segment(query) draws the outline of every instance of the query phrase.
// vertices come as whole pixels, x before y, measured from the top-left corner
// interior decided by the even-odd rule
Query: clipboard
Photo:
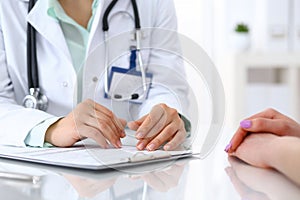
[[[103,149],[95,144],[83,144],[83,142],[79,142],[72,147],[66,148],[59,148],[55,147],[49,148],[17,147],[11,146],[0,146],[0,157],[10,159],[23,161],[44,164],[72,168],[94,170],[114,169],[134,166],[157,162],[167,161],[194,156],[191,150],[168,151],[158,150],[150,152],[148,151],[138,151],[135,146],[124,146],[120,149],[111,148],[109,149]]]

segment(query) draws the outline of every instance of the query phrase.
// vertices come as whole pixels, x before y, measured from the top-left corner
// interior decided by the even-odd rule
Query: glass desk
[[[0,189],[1,199],[31,199],[29,200],[42,199],[53,200],[61,199],[65,200],[82,199],[127,200],[155,200],[159,199],[168,200],[188,200],[192,199],[221,200],[227,199],[234,200],[242,199],[253,200],[287,200],[300,199],[300,188],[291,182],[278,172],[272,170],[268,170],[252,167],[236,159],[229,159],[223,150],[226,145],[226,141],[221,138],[217,145],[209,156],[202,160],[195,158],[184,159],[176,161],[153,164],[145,166],[126,168],[119,170],[89,171],[43,165],[5,159],[0,159],[0,171],[5,172],[17,172],[40,176],[40,180],[36,183],[21,181],[10,179],[0,179]]]

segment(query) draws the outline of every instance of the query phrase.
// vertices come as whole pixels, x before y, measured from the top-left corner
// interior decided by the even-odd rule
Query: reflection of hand
[[[137,130],[136,137],[139,141],[137,144],[137,148],[140,150],[147,148],[147,150],[152,151],[158,149],[162,145],[167,142],[168,142],[164,147],[165,150],[172,150],[179,146],[185,139],[187,134],[184,127],[184,123],[180,117],[176,109],[171,108],[164,104],[158,104],[152,108],[151,112],[143,117],[135,121],[128,123],[128,127],[133,130]]]
[[[286,116],[273,109],[268,109],[264,111],[254,115],[241,122],[241,127],[238,128],[231,141],[231,146],[228,150],[229,153],[231,153],[237,149],[237,148],[242,142],[248,133],[270,133],[281,136],[295,136],[300,137],[300,126],[298,123]]]
[[[226,171],[231,180],[232,183],[237,191],[240,195],[242,199],[257,200],[265,199],[264,200],[270,199],[271,200],[300,199],[300,189],[281,174],[273,170],[257,168],[246,164],[239,160],[233,157],[229,157],[229,160],[231,167],[227,167]]]
[[[103,180],[89,179],[81,177],[68,174],[64,174],[63,176],[67,179],[78,193],[80,197],[85,197],[89,198],[93,197],[109,188],[115,183],[116,179],[117,178],[111,178]]]
[[[162,192],[167,192],[168,190],[177,186],[181,176],[184,169],[185,163],[177,163],[164,170],[160,171],[156,171],[145,174],[138,176],[133,177],[137,179],[139,178],[142,179],[151,187],[155,190]]]
[[[45,138],[46,141],[54,145],[63,147],[67,146],[71,146],[79,140],[85,138],[91,138],[95,140],[101,147],[106,148],[108,147],[107,140],[113,145],[117,148],[121,146],[120,138],[126,137],[125,136],[124,128],[126,124],[125,121],[117,118],[111,111],[104,107],[91,100],[86,100],[78,105],[72,112],[65,117],[58,121],[48,128]]]

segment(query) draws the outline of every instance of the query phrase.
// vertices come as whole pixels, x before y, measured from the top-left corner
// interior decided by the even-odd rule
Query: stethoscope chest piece
[[[40,92],[39,88],[30,88],[30,94],[26,95],[23,101],[23,106],[26,108],[38,109],[42,111],[46,111],[48,107],[48,98]]]

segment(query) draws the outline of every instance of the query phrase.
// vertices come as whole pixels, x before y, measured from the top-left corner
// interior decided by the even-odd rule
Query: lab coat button
[[[68,87],[68,82],[63,82],[62,85],[64,87]]]
[[[97,77],[93,77],[92,80],[93,82],[97,82],[98,80],[98,78]]]

